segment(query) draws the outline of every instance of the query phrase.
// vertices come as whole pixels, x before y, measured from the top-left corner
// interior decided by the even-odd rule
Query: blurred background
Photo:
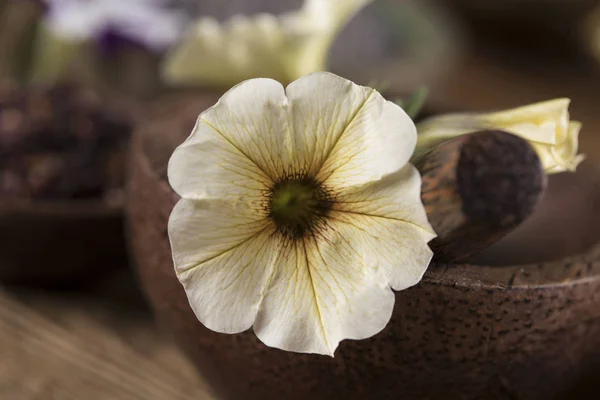
[[[213,399],[204,383],[165,332],[156,327],[128,262],[123,214],[128,142],[149,103],[176,89],[161,79],[160,65],[196,18],[209,15],[222,22],[235,14],[280,13],[300,8],[302,0],[0,0],[0,399]],[[557,97],[571,97],[571,119],[584,122],[579,147],[591,159],[600,160],[600,1],[588,0],[375,0],[347,24],[330,49],[330,70],[363,84],[375,84],[390,96],[403,97],[424,84],[430,88],[425,113],[506,109]]]

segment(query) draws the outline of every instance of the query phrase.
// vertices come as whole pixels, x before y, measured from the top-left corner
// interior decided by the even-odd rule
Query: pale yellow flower
[[[222,23],[210,17],[204,17],[193,23],[186,36],[171,52],[167,57],[163,69],[164,80],[170,84],[199,85],[229,87],[243,80],[258,77],[268,77],[284,82],[290,82],[306,74],[327,69],[327,57],[329,49],[337,34],[353,16],[372,0],[305,0],[301,9],[275,16],[271,14],[237,15]]]
[[[377,92],[326,72],[318,72],[298,79],[285,88],[274,80],[263,78],[248,80],[232,88],[211,108],[200,114],[192,134],[174,152],[169,162],[168,175],[171,186],[182,197],[170,215],[169,231],[176,274],[183,285],[192,309],[203,324],[214,331],[233,334],[253,328],[258,338],[267,345],[290,351],[332,355],[341,340],[367,338],[381,331],[390,320],[395,298],[393,290],[403,290],[419,282],[433,255],[427,244],[435,235],[428,221],[420,196],[421,181],[418,171],[408,162],[416,142],[416,127],[400,107],[386,100]]]
[[[417,125],[418,133],[418,139],[415,157],[444,141],[463,134],[467,134],[486,129],[496,129],[517,135],[529,141],[538,154],[543,166],[547,173],[555,173],[567,171],[574,171],[579,163],[584,159],[584,155],[578,154],[578,137],[581,127],[581,123],[576,121],[570,121],[568,109],[571,99],[561,98],[538,103],[503,111],[488,113],[463,113],[447,114],[428,118]]]

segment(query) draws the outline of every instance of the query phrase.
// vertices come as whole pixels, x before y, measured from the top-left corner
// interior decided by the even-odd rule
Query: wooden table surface
[[[0,400],[76,400],[84,398],[91,400],[166,400],[206,400],[214,398],[191,365],[165,334],[161,333],[154,324],[150,313],[135,295],[122,296],[123,291],[136,292],[134,284],[121,285],[120,293],[110,288],[104,293],[56,293],[0,287]],[[131,282],[130,278],[121,276],[122,281]]]

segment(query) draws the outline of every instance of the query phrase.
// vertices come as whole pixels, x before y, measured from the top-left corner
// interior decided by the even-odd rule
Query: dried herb
[[[65,199],[99,197],[114,189],[120,189],[123,184],[124,151],[131,132],[132,122],[125,109],[115,104],[108,104],[95,93],[81,86],[70,83],[62,83],[49,87],[32,87],[22,91],[12,82],[5,82],[0,85],[0,196],[5,197],[52,199]]]

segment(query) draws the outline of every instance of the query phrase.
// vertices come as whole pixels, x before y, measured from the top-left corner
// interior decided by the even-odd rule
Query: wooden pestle
[[[532,214],[546,187],[547,178],[536,152],[525,139],[495,129],[454,137],[420,156],[413,162],[422,175],[422,199],[430,222],[438,235],[430,244],[434,254],[434,260],[442,262],[457,262],[466,261],[506,235]]]

